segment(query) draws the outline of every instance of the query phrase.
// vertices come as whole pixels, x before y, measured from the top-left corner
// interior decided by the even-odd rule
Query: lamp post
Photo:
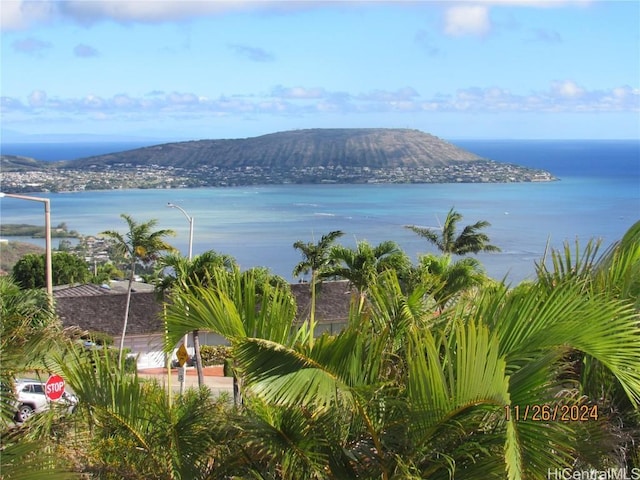
[[[182,212],[189,222],[189,229],[190,227],[189,233],[188,256],[189,260],[193,259],[192,258],[193,238],[193,233],[194,217],[190,216],[183,208],[170,202],[166,205],[170,208],[175,208]]]
[[[191,260],[192,258],[193,244],[193,235],[194,217],[189,215],[183,208],[170,202],[168,202],[166,207],[178,209],[186,217],[189,222],[189,234],[188,255],[188,259]],[[184,386],[184,378],[186,371],[186,367],[182,366],[181,368],[182,370],[179,381],[180,381],[180,394],[184,393],[183,392]],[[188,343],[188,333],[184,335],[183,343],[186,349]]]
[[[4,198],[4,197],[30,201],[35,201],[44,203],[45,215],[45,248],[46,252],[45,257],[45,278],[46,290],[49,297],[49,301],[52,302],[53,298],[52,263],[51,233],[50,216],[50,200],[47,198],[33,197],[24,195],[4,193],[0,192],[0,198]]]

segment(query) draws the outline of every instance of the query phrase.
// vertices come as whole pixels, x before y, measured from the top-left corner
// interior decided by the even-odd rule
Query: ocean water
[[[434,247],[403,226],[410,224],[438,227],[452,206],[463,215],[460,227],[483,219],[492,223],[486,232],[502,252],[478,255],[490,276],[514,283],[533,276],[535,262],[541,259],[547,247],[560,248],[565,241],[585,243],[592,238],[600,238],[605,246],[620,238],[631,225],[640,219],[640,141],[472,141],[453,142],[486,158],[550,170],[561,180],[548,183],[388,185],[297,185],[169,190],[128,190],[47,194],[51,201],[52,225],[65,221],[69,228],[85,234],[95,234],[107,229],[125,230],[125,223],[118,215],[126,212],[139,221],[158,219],[158,228],[171,228],[178,234],[169,241],[187,254],[189,225],[182,212],[167,207],[168,202],[182,206],[194,219],[194,255],[210,249],[233,255],[243,267],[265,266],[292,282],[291,270],[302,257],[291,245],[298,240],[311,241],[332,230],[342,230],[346,233],[339,242],[350,247],[362,239],[374,244],[393,239],[415,260],[420,253],[435,252]],[[1,222],[43,224],[41,204],[4,198],[0,203]]]
[[[114,153],[153,145],[160,142],[142,141],[132,141],[110,142],[103,141],[101,142],[74,142],[70,143],[56,142],[30,143],[8,143],[4,142],[0,144],[0,153],[8,155],[14,155],[23,156],[45,161],[53,161],[70,160],[104,154]]]

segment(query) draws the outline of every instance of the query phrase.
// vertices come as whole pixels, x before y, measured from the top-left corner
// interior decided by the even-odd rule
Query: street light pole
[[[47,198],[34,197],[30,196],[15,194],[9,194],[0,192],[0,198],[4,198],[4,197],[30,201],[35,201],[44,203],[45,215],[45,280],[46,290],[49,297],[49,300],[52,304],[53,298],[52,263],[51,233],[50,210],[50,200]]]
[[[170,202],[166,205],[170,208],[174,208],[179,210],[186,217],[189,222],[189,234],[188,255],[188,259],[191,260],[193,251],[193,237],[194,217],[189,215],[183,208]],[[186,367],[181,367],[182,371],[180,382],[180,394],[184,393],[183,392],[184,386],[184,376],[186,372]],[[184,335],[183,343],[186,349],[188,343],[188,333]],[[194,353],[196,353],[195,348],[194,349]]]
[[[182,212],[189,222],[190,229],[189,232],[188,257],[190,261],[192,259],[193,243],[193,237],[194,217],[190,216],[183,208],[170,202],[166,205],[170,208],[175,208]]]

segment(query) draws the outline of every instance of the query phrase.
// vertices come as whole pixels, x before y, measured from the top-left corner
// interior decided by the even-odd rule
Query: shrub
[[[127,356],[124,361],[124,371],[127,373],[135,373],[137,370],[137,356]]]
[[[81,336],[82,339],[90,341],[97,345],[112,346],[114,342],[113,337],[106,333],[95,331],[91,331],[86,335]]]
[[[219,365],[224,364],[226,358],[230,356],[231,346],[219,345],[214,346],[210,345],[203,345],[200,349],[203,366]]]

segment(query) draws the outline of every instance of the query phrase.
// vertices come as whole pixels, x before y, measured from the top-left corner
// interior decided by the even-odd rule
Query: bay
[[[291,281],[297,281],[290,273],[301,256],[291,245],[298,240],[311,241],[332,230],[343,230],[346,234],[339,242],[350,247],[363,239],[375,244],[385,240],[395,240],[415,261],[420,253],[435,252],[435,248],[403,226],[411,224],[437,228],[452,206],[463,215],[462,226],[484,219],[492,223],[486,232],[502,252],[477,256],[492,277],[514,283],[533,276],[534,262],[541,259],[547,246],[560,248],[565,241],[574,242],[577,238],[582,246],[591,238],[601,238],[605,246],[619,239],[632,224],[640,219],[640,174],[637,142],[594,143],[581,141],[565,142],[468,142],[465,148],[493,159],[548,169],[560,177],[560,181],[546,183],[473,184],[349,185],[296,185],[168,190],[125,190],[45,194],[51,201],[52,225],[65,221],[70,229],[92,235],[110,228],[125,233],[125,223],[118,215],[126,212],[139,221],[158,219],[158,228],[172,228],[178,235],[169,241],[187,255],[189,223],[181,211],[167,207],[168,202],[181,206],[194,218],[194,255],[210,249],[235,256],[243,268],[263,266]],[[0,202],[2,223],[43,224],[42,205],[5,198]]]

